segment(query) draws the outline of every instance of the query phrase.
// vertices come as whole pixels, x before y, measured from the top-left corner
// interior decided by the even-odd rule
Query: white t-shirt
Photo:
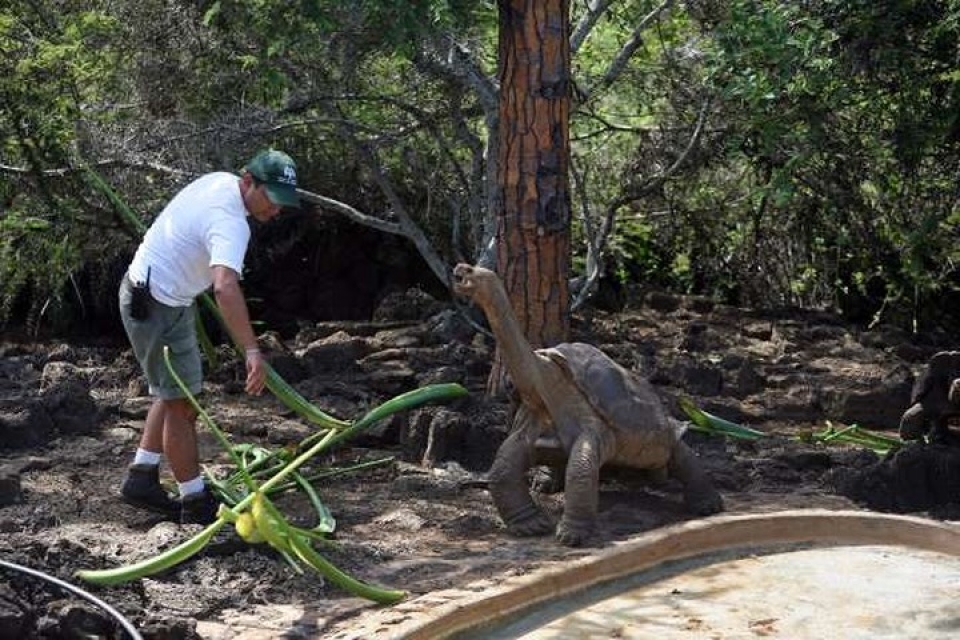
[[[212,285],[211,266],[220,265],[225,266],[241,274],[250,231],[246,221],[247,211],[244,205],[237,176],[226,172],[216,172],[204,176],[189,184],[171,200],[148,230],[136,252],[128,271],[133,282],[146,281],[148,266],[150,270],[150,288],[152,296],[158,301],[169,306],[182,307],[191,305],[194,298]]]

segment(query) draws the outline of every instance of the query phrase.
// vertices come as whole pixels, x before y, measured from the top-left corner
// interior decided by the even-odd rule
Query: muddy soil
[[[605,472],[601,488],[599,533],[589,548],[567,548],[548,537],[518,539],[506,534],[485,488],[484,473],[507,430],[510,404],[483,396],[494,344],[454,307],[412,290],[385,302],[369,323],[315,323],[284,339],[267,332],[261,340],[275,368],[309,400],[339,418],[352,419],[396,394],[430,383],[459,382],[471,392],[465,398],[396,415],[312,465],[317,469],[373,462],[371,468],[318,479],[316,488],[338,523],[333,543],[322,552],[334,564],[357,578],[409,592],[393,621],[431,607],[430,593],[453,588],[487,588],[514,576],[594,553],[638,534],[687,519],[676,483],[653,486],[628,473]],[[120,586],[96,588],[76,581],[75,570],[117,566],[143,559],[186,539],[200,527],[165,522],[120,503],[115,490],[135,448],[149,401],[132,355],[123,343],[83,344],[5,341],[0,350],[0,560],[38,570],[89,590],[134,624],[145,639],[390,637],[390,624],[361,629],[377,606],[349,594],[312,573],[299,574],[267,546],[250,546],[226,529],[199,556],[165,573]],[[687,395],[703,409],[771,434],[756,442],[690,433],[685,436],[706,464],[725,501],[727,513],[753,513],[802,508],[877,509],[952,521],[960,518],[960,447],[915,444],[885,458],[857,446],[810,442],[811,432],[855,423],[893,436],[917,375],[935,351],[958,347],[937,336],[911,336],[891,329],[861,330],[824,313],[754,311],[724,307],[705,300],[650,293],[638,296],[620,313],[589,311],[575,318],[574,338],[597,345],[622,364],[651,379],[679,418],[676,398]],[[101,609],[37,578],[0,565],[0,637],[123,637],[119,627]],[[242,393],[241,366],[222,348],[219,361],[209,368],[201,403],[235,442],[252,442],[275,448],[297,443],[313,429],[270,396],[251,398]],[[201,448],[208,471],[223,474],[230,465],[212,436],[203,429]],[[300,496],[277,501],[290,518],[310,521],[311,511]],[[563,493],[539,493],[539,501],[555,518],[563,511]]]

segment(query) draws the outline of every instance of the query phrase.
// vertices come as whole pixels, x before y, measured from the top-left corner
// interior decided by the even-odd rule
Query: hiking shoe
[[[180,506],[161,486],[159,480],[159,466],[155,465],[136,464],[128,467],[120,489],[120,495],[123,501],[132,506],[164,515],[175,517],[179,514]]]
[[[186,495],[180,501],[180,520],[181,524],[209,524],[213,522],[217,519],[217,513],[220,503],[206,487],[203,491]]]

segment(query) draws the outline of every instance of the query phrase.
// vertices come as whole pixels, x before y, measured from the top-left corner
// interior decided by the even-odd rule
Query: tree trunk
[[[570,87],[569,0],[499,0],[499,38],[500,124],[497,178],[497,269],[526,336],[534,347],[548,346],[567,340],[569,335],[570,197],[568,188]],[[498,351],[487,389],[494,394],[503,389],[503,367]]]

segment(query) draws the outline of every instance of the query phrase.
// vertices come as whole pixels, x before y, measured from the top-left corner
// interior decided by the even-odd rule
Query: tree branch
[[[494,216],[496,201],[496,190],[488,187],[496,183],[496,163],[490,160],[497,157],[499,136],[499,88],[494,79],[486,75],[469,50],[455,41],[452,35],[446,33],[444,37],[447,48],[446,54],[437,53],[436,47],[424,46],[414,56],[414,64],[422,73],[457,84],[475,95],[484,115],[484,122],[487,134],[484,148],[480,151],[476,145],[471,145],[474,155],[472,176],[483,181],[479,185],[480,191],[486,194],[486,215],[471,217],[479,222],[474,235],[480,238],[479,246],[475,247],[478,254],[476,262],[484,264],[493,256],[492,248],[496,230]],[[479,200],[471,198],[471,210],[478,205]]]
[[[581,17],[573,31],[570,37],[570,47],[571,55],[575,55],[578,51],[599,20],[613,2],[613,0],[588,0],[585,12]]]
[[[606,237],[601,239],[596,232],[590,216],[589,203],[586,186],[586,171],[578,171],[576,166],[571,162],[571,174],[574,184],[574,189],[581,204],[581,212],[584,228],[584,236],[587,247],[585,274],[576,288],[575,296],[571,304],[571,311],[576,311],[592,296],[600,275],[600,255],[605,247]],[[598,245],[602,239],[605,246]]]
[[[642,33],[646,30],[650,22],[657,18],[674,4],[674,0],[666,0],[645,16],[636,27],[631,36],[624,44],[614,58],[601,78],[591,86],[583,89],[585,100],[596,93],[609,87],[619,78],[629,61],[643,43]]]
[[[457,42],[451,34],[445,34],[443,38],[447,52],[437,51],[438,46],[428,43],[416,52],[413,58],[414,65],[422,72],[436,78],[456,83],[473,91],[485,113],[495,112],[499,109],[498,88],[494,80],[483,72],[479,64],[469,50]]]
[[[342,136],[352,144],[373,175],[375,181],[389,202],[392,215],[396,216],[397,223],[391,224],[379,219],[380,229],[403,236],[412,242],[430,269],[445,286],[450,287],[450,269],[446,262],[438,255],[422,230],[407,212],[402,200],[384,173],[375,151],[370,145],[354,135],[347,121],[345,117],[339,128]],[[335,104],[325,107],[330,110],[337,110]]]
[[[329,198],[304,189],[296,189],[301,200],[317,205],[322,208],[334,211],[361,225],[376,229],[383,232],[395,235],[406,235],[400,224],[364,213],[349,205],[340,201]]]
[[[611,204],[611,209],[616,209],[623,205],[638,199],[652,190],[657,188],[667,180],[680,168],[694,148],[702,135],[711,99],[706,98],[701,106],[695,128],[685,148],[672,165],[658,175],[648,179],[640,186],[630,190],[630,193]]]

